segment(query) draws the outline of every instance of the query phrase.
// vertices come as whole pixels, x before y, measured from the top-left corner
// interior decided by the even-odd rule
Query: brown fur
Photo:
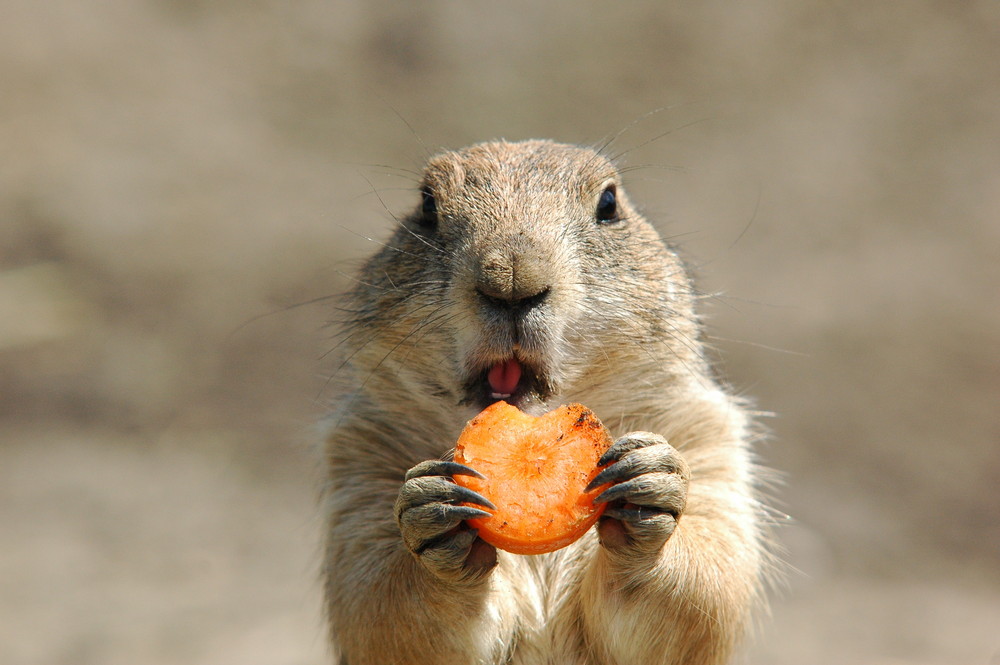
[[[625,197],[615,165],[591,150],[541,141],[489,143],[439,155],[428,163],[423,182],[436,201],[436,224],[428,224],[418,209],[364,267],[349,304],[352,320],[345,330],[344,363],[335,378],[340,390],[325,446],[327,541],[324,567],[328,616],[336,655],[350,665],[497,663],[567,665],[682,663],[704,665],[726,662],[746,628],[760,592],[763,562],[761,506],[755,497],[750,425],[742,405],[715,384],[703,355],[693,293],[682,264]],[[652,458],[669,461],[668,472],[649,475],[653,495],[682,507],[676,518],[631,524],[608,518],[574,545],[546,556],[519,556],[495,551],[480,540],[462,540],[463,525],[444,534],[451,549],[414,551],[414,537],[431,528],[423,518],[401,516],[401,496],[422,496],[406,471],[421,462],[446,457],[463,426],[480,408],[466,389],[477,374],[514,353],[538,372],[538,385],[520,401],[522,409],[540,412],[569,401],[585,403],[618,435],[637,431]],[[544,305],[514,325],[486,310],[479,292],[492,289],[526,296],[546,288]],[[602,225],[594,220],[598,198],[609,184],[616,185],[620,221]]]

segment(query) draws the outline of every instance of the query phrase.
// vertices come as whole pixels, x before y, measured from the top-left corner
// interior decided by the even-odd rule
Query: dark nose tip
[[[473,283],[481,299],[493,310],[523,313],[542,304],[550,294],[555,267],[539,249],[524,241],[503,244],[482,252],[477,258]]]
[[[525,312],[543,303],[549,295],[552,288],[548,285],[541,286],[533,285],[529,288],[500,289],[487,282],[481,282],[476,285],[476,290],[479,295],[487,304],[496,309],[517,312]]]

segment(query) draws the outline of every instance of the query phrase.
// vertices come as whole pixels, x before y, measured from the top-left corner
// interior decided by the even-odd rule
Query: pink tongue
[[[522,373],[521,367],[519,363],[514,357],[508,360],[497,364],[491,368],[488,374],[488,381],[491,389],[496,396],[508,396],[515,392]]]

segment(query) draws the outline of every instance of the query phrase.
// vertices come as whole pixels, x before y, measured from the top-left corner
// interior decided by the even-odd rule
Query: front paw
[[[588,487],[588,491],[606,483],[614,483],[594,499],[595,503],[608,503],[598,525],[598,534],[601,544],[612,554],[632,557],[657,554],[672,534],[685,508],[690,471],[682,456],[661,436],[647,432],[631,432],[617,440],[599,461],[599,466],[611,464],[597,475]]]
[[[478,531],[465,524],[465,520],[491,514],[471,506],[457,504],[470,503],[494,509],[494,505],[476,492],[458,485],[450,477],[454,475],[483,476],[467,466],[450,461],[430,460],[416,465],[407,472],[394,507],[394,513],[405,545],[431,573],[442,579],[457,583],[477,581],[497,564],[496,549],[478,538]]]

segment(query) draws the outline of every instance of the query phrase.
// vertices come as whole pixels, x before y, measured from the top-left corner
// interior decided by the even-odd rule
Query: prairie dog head
[[[407,400],[414,405],[482,408],[501,398],[528,411],[541,411],[593,391],[629,398],[638,390],[656,390],[654,374],[666,379],[697,361],[697,324],[692,316],[690,286],[679,261],[626,198],[616,166],[593,150],[544,141],[485,143],[437,155],[425,167],[417,209],[402,221],[389,243],[365,265],[361,285],[355,291],[356,317],[348,338],[356,378],[384,398]]]

